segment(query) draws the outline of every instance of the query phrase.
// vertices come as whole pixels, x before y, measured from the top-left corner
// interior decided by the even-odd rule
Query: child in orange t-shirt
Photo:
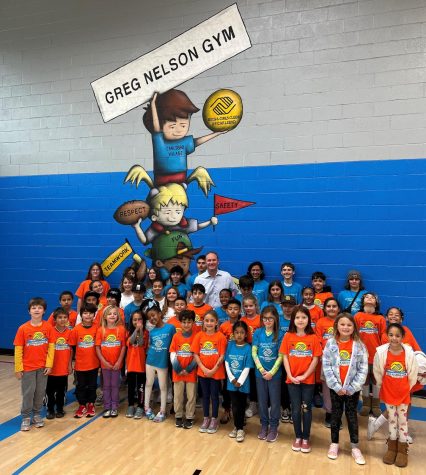
[[[259,313],[259,309],[256,297],[252,294],[251,294],[244,297],[242,301],[243,311],[244,309],[244,316],[240,319],[247,324],[249,331],[247,342],[251,344],[253,339],[253,335],[256,330],[261,327],[261,318]]]
[[[104,296],[105,296],[110,287],[104,276],[101,264],[95,261],[89,268],[86,278],[80,285],[74,294],[78,297],[77,306],[77,312],[80,313],[80,309],[85,295],[89,290],[91,290],[90,286],[92,282],[96,280],[100,280],[103,286]]]
[[[44,426],[44,422],[40,414],[45,393],[47,381],[47,377],[51,372],[54,356],[54,342],[51,332],[52,328],[46,321],[42,321],[42,319],[47,307],[46,301],[43,298],[37,297],[30,300],[28,306],[28,310],[31,317],[30,321],[24,324],[19,327],[14,340],[15,352],[15,377],[21,381],[22,392],[23,398],[21,412],[22,418],[21,431],[28,431],[31,427],[31,415],[33,415],[33,423],[35,427],[39,428]]]
[[[68,314],[68,327],[72,329],[76,324],[77,316],[77,312],[72,309],[72,305],[74,296],[71,291],[66,290],[60,293],[59,300],[60,305]],[[49,322],[53,328],[56,324],[53,316],[53,311],[48,320],[48,324]]]
[[[167,323],[171,324],[175,327],[176,331],[176,332],[181,331],[181,323],[179,317],[182,312],[183,311],[187,309],[187,303],[185,298],[180,296],[178,296],[175,301],[174,304],[174,316],[171,317],[167,322]],[[195,324],[194,322],[194,326],[195,328]]]
[[[379,395],[378,389],[374,379],[373,371],[372,367],[375,353],[378,346],[382,345],[382,336],[386,331],[386,322],[384,318],[380,313],[380,306],[378,298],[375,294],[368,292],[361,297],[361,311],[355,314],[354,318],[362,341],[365,345],[369,354],[369,373],[365,384],[362,391],[362,397],[363,405],[359,415],[367,416],[371,413],[376,417],[381,415]],[[369,396],[372,391],[372,398]]]
[[[323,272],[317,271],[312,274],[311,278],[312,284],[315,294],[314,304],[318,306],[322,309],[324,305],[326,299],[334,297],[331,291],[330,287],[326,285],[326,276]]]
[[[101,364],[103,380],[103,391],[104,411],[103,418],[118,417],[120,377],[121,370],[125,354],[127,334],[117,306],[108,305],[102,315],[101,325],[96,334],[96,352]]]
[[[322,353],[320,342],[311,326],[309,310],[302,306],[293,308],[289,329],[283,339],[280,349],[287,375],[287,380],[291,403],[293,425],[296,438],[292,445],[292,450],[307,453],[311,452],[310,435],[312,416],[312,404],[315,382],[315,368]]]
[[[128,408],[126,414],[127,418],[141,419],[144,414],[143,406],[144,404],[144,390],[146,379],[146,351],[148,344],[148,333],[145,327],[145,321],[143,313],[139,310],[136,310],[131,314],[128,329],[129,338],[127,340],[127,374],[128,396]],[[137,392],[137,398],[134,397]],[[135,402],[137,405],[135,409]]]
[[[192,301],[194,302],[188,304],[187,307],[188,310],[193,310],[196,316],[195,324],[199,327],[202,327],[205,314],[213,308],[204,302],[206,292],[205,291],[205,287],[201,284],[197,283],[192,286],[191,291]]]
[[[412,348],[408,345],[402,343],[405,333],[404,328],[399,324],[393,323],[388,326],[387,333],[389,343],[379,346],[374,357],[373,369],[381,400],[385,403],[388,412],[389,434],[387,453],[383,457],[384,464],[394,464],[399,467],[407,467],[408,459],[408,407],[410,403],[410,390],[417,382],[418,365]]]
[[[173,368],[172,375],[174,393],[175,427],[189,429],[193,427],[193,422],[195,415],[195,409],[197,390],[197,364],[191,351],[191,346],[195,337],[194,327],[195,317],[195,313],[191,310],[185,310],[180,313],[181,331],[176,333],[173,337],[169,350],[170,354],[170,360]],[[184,395],[186,391],[187,401],[185,409],[185,420],[183,419],[184,409]]]
[[[79,405],[74,416],[75,418],[92,417],[96,414],[94,405],[96,398],[97,379],[99,366],[99,360],[96,354],[95,344],[96,334],[98,328],[93,322],[97,309],[96,305],[87,304],[83,304],[80,311],[82,321],[81,324],[77,324],[70,334],[69,344],[75,347],[75,361],[74,366],[76,378],[76,395]]]
[[[218,317],[215,311],[211,310],[204,317],[204,330],[198,333],[195,337],[190,349],[194,354],[194,358],[198,366],[197,372],[202,390],[204,420],[198,431],[205,433],[214,433],[218,431],[219,393],[221,385],[221,380],[225,379],[224,359],[225,355],[227,342],[225,336],[217,330],[218,324]],[[210,401],[212,405],[212,416],[210,419]]]
[[[324,316],[323,310],[319,306],[314,303],[315,297],[315,290],[311,287],[304,287],[302,290],[302,305],[309,310],[311,318],[311,325],[315,331],[316,324],[320,318]]]
[[[55,355],[52,370],[48,377],[46,390],[47,400],[47,419],[62,418],[65,414],[63,409],[68,380],[68,375],[72,373],[71,355],[72,353],[69,341],[71,331],[68,327],[68,313],[63,307],[59,307],[52,313],[55,324],[52,330],[52,336],[55,342]]]

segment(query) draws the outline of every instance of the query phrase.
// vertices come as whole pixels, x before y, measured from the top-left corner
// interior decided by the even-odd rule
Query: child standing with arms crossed
[[[96,333],[96,352],[101,364],[103,380],[103,384],[104,418],[114,417],[118,416],[120,378],[121,369],[126,349],[126,331],[117,306],[108,305],[102,315],[101,326]]]
[[[204,315],[204,330],[198,333],[195,337],[190,349],[194,354],[194,358],[198,366],[197,374],[202,390],[204,419],[202,424],[199,429],[199,432],[212,434],[218,431],[219,393],[221,385],[221,381],[225,378],[225,369],[223,364],[227,345],[226,337],[222,333],[218,331],[218,318],[215,311],[211,310]],[[212,405],[212,416],[210,419],[210,401]]]
[[[69,342],[71,331],[68,327],[69,322],[67,310],[59,306],[53,313],[54,326],[52,330],[52,336],[54,340],[55,350],[55,355],[52,370],[48,377],[46,390],[47,400],[47,419],[62,418],[65,414],[63,409],[65,400],[65,396],[68,380],[68,375],[72,373],[71,353],[72,353]]]
[[[309,441],[312,418],[312,404],[315,382],[315,368],[322,353],[320,343],[312,328],[309,310],[302,306],[293,308],[289,330],[284,337],[279,351],[283,356],[284,364],[287,374],[287,380],[290,397],[293,423],[296,438],[292,445],[292,450],[307,453],[311,452],[311,446]]]
[[[148,333],[145,329],[143,313],[139,310],[135,310],[131,316],[131,321],[128,328],[130,337],[127,340],[127,373],[128,395],[128,408],[126,414],[128,418],[140,419],[144,416],[143,407],[143,402],[144,390],[146,379],[146,351],[148,340]],[[135,403],[138,403],[135,410]],[[137,399],[134,397],[137,393]]]
[[[328,453],[328,458],[336,459],[338,455],[339,441],[339,433],[343,411],[345,410],[351,442],[352,455],[358,465],[365,465],[365,460],[358,446],[358,432],[357,409],[360,392],[367,376],[368,370],[368,353],[359,336],[353,317],[348,313],[341,313],[337,318],[334,324],[334,336],[328,340],[323,353],[322,361],[325,380],[330,389],[332,406],[331,425],[331,443]]]
[[[245,437],[244,426],[244,416],[248,391],[249,393],[249,370],[253,367],[253,363],[250,346],[247,342],[248,329],[246,323],[237,321],[233,326],[233,340],[229,341],[226,352],[225,359],[225,365],[227,376],[227,389],[231,399],[235,426],[229,436],[236,439],[237,442],[243,442]]]
[[[278,436],[278,428],[280,417],[281,385],[281,371],[282,356],[278,353],[283,335],[279,329],[279,318],[275,307],[271,305],[266,307],[262,310],[261,317],[263,326],[255,331],[253,338],[252,355],[255,365],[256,383],[261,426],[258,438],[272,443],[276,441]],[[270,406],[270,416],[269,413],[269,404]]]
[[[44,422],[40,414],[45,393],[47,381],[47,376],[51,373],[54,356],[54,341],[51,334],[52,326],[42,319],[47,307],[46,301],[43,298],[37,297],[29,301],[28,308],[31,320],[19,327],[14,340],[15,352],[15,375],[18,380],[21,380],[22,398],[22,405],[21,412],[22,418],[21,431],[29,431],[31,427],[31,414],[33,417],[33,423],[35,427],[40,428],[44,426]]]
[[[412,347],[401,342],[406,332],[400,324],[391,323],[386,331],[389,342],[378,347],[375,355],[373,368],[377,386],[380,390],[380,399],[385,403],[388,414],[389,431],[388,450],[382,459],[385,464],[394,464],[398,467],[406,467],[408,463],[408,407],[410,403],[410,391],[417,381],[418,366]]]

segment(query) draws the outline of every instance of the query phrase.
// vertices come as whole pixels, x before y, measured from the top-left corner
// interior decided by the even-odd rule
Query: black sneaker
[[[47,411],[46,415],[46,419],[51,420],[55,418],[55,412],[51,411]]]
[[[63,418],[65,414],[65,412],[63,411],[57,411],[56,414],[56,418]]]
[[[184,429],[190,429],[192,428],[194,423],[193,424],[193,420],[190,419],[189,421],[188,419],[186,420],[185,421],[183,425]]]
[[[183,423],[183,419],[181,418],[176,418],[175,421],[175,426],[178,428],[182,428],[184,424]]]

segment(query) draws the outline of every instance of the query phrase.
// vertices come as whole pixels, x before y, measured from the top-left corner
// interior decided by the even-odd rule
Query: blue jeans
[[[294,429],[296,438],[307,440],[309,439],[312,419],[312,401],[314,392],[315,384],[288,384],[288,388],[291,402],[291,409]],[[303,420],[303,431],[302,428],[302,418]],[[303,408],[301,407],[303,402]]]
[[[281,388],[281,377],[276,377],[268,381],[260,377],[256,377],[256,383],[258,403],[258,407],[261,424],[263,426],[268,426],[277,429],[279,424],[280,414]],[[270,404],[270,414],[269,416],[268,401]]]
[[[212,412],[212,417],[217,418],[219,409],[219,393],[221,385],[221,380],[216,380],[212,378],[200,377],[199,375],[198,380],[200,384],[202,389],[203,405],[203,409],[204,417],[209,417],[210,413],[210,402],[211,400]]]

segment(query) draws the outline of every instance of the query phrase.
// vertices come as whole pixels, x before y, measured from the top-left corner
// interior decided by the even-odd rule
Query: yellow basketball
[[[241,120],[243,113],[243,107],[241,97],[236,92],[229,89],[220,89],[210,95],[205,102],[203,109],[203,119],[206,126],[214,132],[220,132],[232,130],[238,125]]]

